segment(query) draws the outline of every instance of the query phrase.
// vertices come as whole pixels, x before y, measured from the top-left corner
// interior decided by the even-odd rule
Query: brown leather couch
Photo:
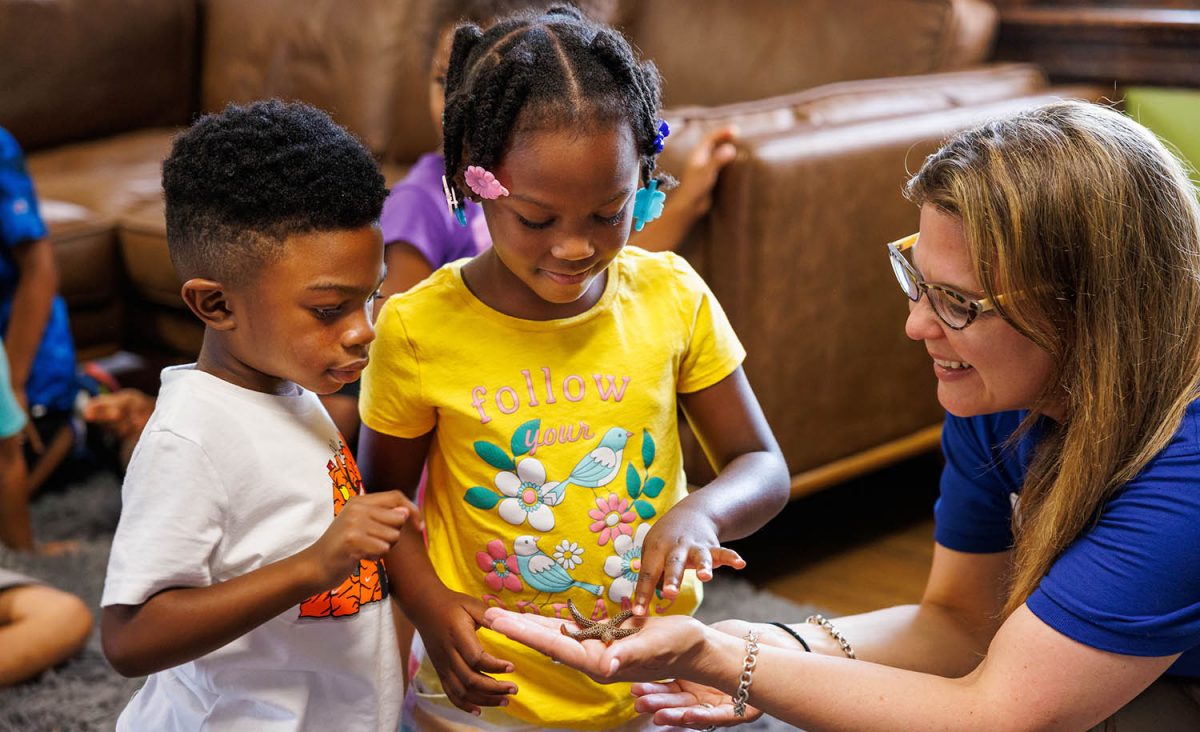
[[[707,129],[732,122],[740,126],[739,156],[721,176],[711,215],[694,229],[683,251],[710,283],[750,351],[746,368],[793,471],[796,494],[934,446],[940,417],[928,358],[902,334],[906,303],[892,280],[882,243],[915,230],[918,212],[899,195],[906,175],[946,134],[993,115],[1057,95],[1095,95],[1087,89],[1050,89],[1039,70],[1023,64],[986,64],[997,18],[991,4],[979,0],[612,0],[613,20],[660,66],[673,134],[661,163],[677,172],[685,149]],[[183,308],[166,250],[158,168],[174,134],[199,112],[267,96],[304,99],[327,110],[377,154],[390,181],[435,143],[427,106],[424,34],[428,4],[417,0],[51,0],[0,0],[0,123],[22,141],[59,256],[61,279],[82,356],[101,355],[123,347],[163,361],[191,359],[199,348],[200,327]],[[699,449],[691,447],[693,472],[702,473]]]

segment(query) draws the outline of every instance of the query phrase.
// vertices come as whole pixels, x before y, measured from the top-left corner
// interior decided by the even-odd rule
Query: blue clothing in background
[[[1072,543],[1056,561],[1026,604],[1048,626],[1083,644],[1106,651],[1134,656],[1164,656],[1183,653],[1167,673],[1200,677],[1200,519],[1200,400],[1191,404],[1174,438],[1135,478],[1119,489],[1104,507],[1097,523]],[[1008,450],[1004,445],[1026,413],[1013,411],[969,418],[946,417],[942,438],[946,464],[941,480],[941,494],[935,509],[937,543],[953,550],[976,553],[999,552],[1012,548],[1011,518],[1042,424]]]
[[[39,213],[32,183],[26,171],[23,154],[16,140],[4,129],[0,127],[0,336],[7,337],[13,299],[20,275],[14,254],[15,247],[45,237],[47,232]],[[71,411],[77,391],[74,344],[70,333],[65,302],[56,294],[52,306],[50,316],[26,383],[26,393],[31,411],[36,415],[40,412]]]

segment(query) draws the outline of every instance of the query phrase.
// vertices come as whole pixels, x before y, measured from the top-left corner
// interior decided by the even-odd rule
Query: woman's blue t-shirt
[[[1162,656],[1183,653],[1167,673],[1200,677],[1200,482],[1200,399],[1190,406],[1175,437],[1140,473],[1116,493],[1105,506],[1096,524],[1072,543],[1058,559],[1026,603],[1033,613],[1049,626],[1080,643],[1107,651],[1134,656]],[[946,463],[941,479],[941,494],[935,508],[937,543],[954,550],[973,553],[1002,552],[1012,547],[1011,521],[1027,468],[1041,431],[1037,426],[1012,448],[1005,445],[1026,413],[1014,411],[968,418],[946,417],[942,440]]]

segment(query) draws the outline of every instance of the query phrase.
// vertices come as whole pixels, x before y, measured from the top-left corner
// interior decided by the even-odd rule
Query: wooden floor
[[[932,507],[937,495],[937,481],[941,466],[940,455],[931,453],[792,502],[777,518],[753,536],[732,544],[749,563],[741,574],[760,587],[797,602],[810,604],[836,616],[914,602],[920,599],[932,555],[933,539]]]

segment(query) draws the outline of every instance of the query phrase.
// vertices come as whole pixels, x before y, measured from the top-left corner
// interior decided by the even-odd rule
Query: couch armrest
[[[1046,88],[1047,80],[1038,68],[1027,63],[996,64],[959,71],[828,84],[797,93],[742,103],[711,107],[693,106],[670,109],[665,114],[672,127],[672,137],[659,160],[663,168],[676,175],[681,171],[686,154],[700,137],[710,130],[729,124],[736,125],[743,136],[754,137],[803,129],[825,128],[877,119],[916,115],[1034,94]]]
[[[711,286],[749,352],[745,368],[786,457],[796,486],[799,475],[928,431],[942,419],[934,378],[924,348],[905,337],[906,302],[888,266],[884,243],[916,230],[919,211],[900,194],[908,174],[948,135],[994,117],[1059,97],[1047,94],[919,115],[742,138],[738,158],[721,176],[712,215],[698,228],[689,256]]]

